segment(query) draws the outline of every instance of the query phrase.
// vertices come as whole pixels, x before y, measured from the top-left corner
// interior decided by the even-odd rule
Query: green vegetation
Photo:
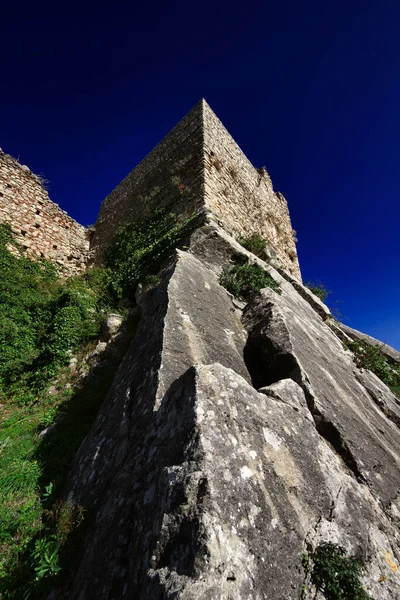
[[[259,235],[254,233],[249,236],[240,236],[236,239],[243,247],[257,256],[262,259],[265,258],[266,241]]]
[[[55,267],[44,261],[34,262],[15,241],[9,228],[0,225],[0,412],[1,420],[0,443],[0,600],[44,599],[55,580],[68,574],[79,554],[80,541],[92,514],[92,507],[74,505],[63,498],[65,481],[79,446],[87,434],[112,382],[123,355],[134,333],[139,317],[137,310],[131,310],[123,339],[106,357],[107,369],[101,363],[90,371],[86,359],[98,338],[101,324],[107,313],[118,308],[121,297],[132,298],[137,284],[150,279],[154,283],[155,275],[176,246],[184,240],[191,226],[191,221],[179,224],[166,207],[134,224],[129,224],[118,233],[107,254],[105,267],[92,270],[78,277],[59,279]],[[69,366],[72,355],[76,356],[81,369],[73,371]],[[39,436],[47,427],[50,433]],[[82,376],[82,369],[86,369],[87,377]]]
[[[159,270],[164,260],[169,257],[174,249],[181,244],[190,232],[194,224],[195,217],[179,223],[174,215],[167,206],[157,209],[149,216],[137,222],[133,222],[127,225],[118,232],[111,247],[106,251],[105,258],[106,265],[111,274],[112,288],[117,295],[132,293],[139,282],[146,282],[148,278],[155,275]]]
[[[324,302],[325,302],[328,297],[331,293],[331,291],[326,288],[321,282],[305,282],[305,284],[304,284],[310,291]]]
[[[369,369],[376,375],[391,389],[393,393],[400,397],[400,364],[391,364],[389,361],[381,351],[380,346],[372,346],[364,342],[355,341],[350,343],[346,343],[346,348],[350,349],[354,354],[356,365],[360,368]]]
[[[346,552],[344,548],[337,544],[326,542],[317,547],[315,551],[310,554],[305,554],[302,561],[304,570],[306,575],[306,580],[310,576],[311,583],[314,584],[317,590],[323,593],[327,600],[373,600],[365,591],[360,581],[360,577],[364,570],[364,562],[359,558],[346,556]],[[306,588],[304,584],[302,591],[301,598],[305,597]]]
[[[248,301],[252,299],[257,292],[264,288],[269,287],[279,293],[281,292],[279,286],[271,276],[258,265],[254,264],[236,265],[225,266],[220,276],[220,284],[236,297]]]
[[[96,336],[105,313],[100,284],[92,285],[92,280],[100,277],[94,272],[81,277],[59,280],[54,266],[44,261],[35,262],[27,257],[15,241],[8,226],[1,225],[0,230],[0,400],[25,405],[35,403],[49,380],[56,375],[60,368],[69,361],[71,352],[76,351],[80,345]]]

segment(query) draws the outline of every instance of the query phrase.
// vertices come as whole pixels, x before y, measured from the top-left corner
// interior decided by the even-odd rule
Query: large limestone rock
[[[374,600],[400,598],[398,521],[400,476],[398,403],[386,386],[372,374],[357,370],[349,353],[323,319],[287,278],[241,249],[226,235],[209,226],[195,234],[190,247],[197,257],[183,251],[165,272],[160,286],[141,296],[142,317],[135,337],[92,430],[79,451],[68,485],[69,496],[93,515],[75,571],[50,597],[54,600],[163,599],[202,600],[290,600],[322,598],[304,577],[302,554],[329,540],[366,559],[365,588]],[[263,265],[281,285],[281,294],[265,289],[241,312],[217,280],[223,263],[236,255]]]
[[[338,339],[307,302],[294,291],[293,287],[282,281],[282,294],[279,295],[271,290],[265,290],[245,309],[244,322],[249,332],[249,337],[245,351],[253,378],[253,383],[257,388],[289,376],[302,386],[317,429],[320,433],[335,449],[358,481],[366,483],[384,508],[388,508],[397,500],[400,487],[400,437],[398,427],[388,419],[360,381],[350,353],[346,352]],[[396,400],[388,388],[379,382],[379,391],[385,388],[386,402],[394,407]],[[369,388],[374,390],[378,387],[370,379]]]

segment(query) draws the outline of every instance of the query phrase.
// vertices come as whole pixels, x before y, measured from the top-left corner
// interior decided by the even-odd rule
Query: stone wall
[[[208,105],[204,102],[204,149],[205,171],[205,205],[221,219],[221,224],[229,227],[235,235],[257,233],[265,239],[292,274],[301,279],[300,271],[295,243],[295,234],[292,228],[287,202],[282,194],[274,191],[272,182],[265,168],[257,169],[250,162]]]
[[[12,157],[0,151],[0,222],[5,222],[11,225],[18,241],[32,257],[43,258],[51,261],[59,266],[64,274],[69,275],[77,274],[84,269],[89,250],[89,236],[86,228],[80,225],[56,204],[51,201],[40,177],[32,173],[27,166],[21,164]]]
[[[117,187],[104,201],[101,206],[92,245],[96,262],[101,262],[103,251],[110,243],[118,228],[127,222],[150,212],[158,205],[172,204],[174,212],[183,217],[202,212],[211,212],[216,216],[222,226],[235,234],[246,234],[257,233],[264,238],[286,266],[297,278],[301,278],[293,232],[286,200],[281,194],[274,192],[271,181],[266,171],[255,169],[205,101],[201,100],[156,147]]]
[[[134,219],[150,213],[157,207],[163,205],[173,205],[173,210],[182,217],[187,217],[196,212],[201,212],[203,205],[204,186],[202,106],[200,102],[178,124],[107,197],[101,205],[92,242],[92,249],[96,264],[101,262],[103,251],[110,243],[117,230],[123,225]]]

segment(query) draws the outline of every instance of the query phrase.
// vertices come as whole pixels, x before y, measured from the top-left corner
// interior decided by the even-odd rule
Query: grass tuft
[[[242,235],[237,238],[237,240],[243,247],[257,256],[262,259],[266,258],[265,257],[266,243],[265,239],[255,233],[248,236],[244,236]]]
[[[328,297],[331,293],[331,291],[326,288],[321,282],[307,282],[303,284],[316,296],[323,302],[325,302]]]

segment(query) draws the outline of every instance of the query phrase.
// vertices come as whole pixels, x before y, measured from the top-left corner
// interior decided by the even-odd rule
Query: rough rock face
[[[71,499],[89,509],[94,518],[87,531],[81,557],[71,578],[50,594],[52,599],[227,600],[286,600],[322,598],[306,578],[302,566],[302,554],[329,540],[342,544],[350,553],[363,556],[367,563],[364,586],[374,600],[400,598],[399,562],[400,470],[399,403],[384,384],[370,373],[357,370],[348,351],[314,308],[291,283],[271,267],[251,255],[210,224],[194,234],[189,252],[179,252],[176,261],[165,271],[160,285],[141,296],[142,317],[138,330],[94,426],[77,455],[68,488]],[[222,264],[235,256],[242,261],[253,260],[264,266],[281,285],[281,294],[265,289],[241,311],[217,280]]]
[[[282,282],[282,296],[270,290],[264,290],[251,305],[246,308],[243,321],[250,333],[245,352],[248,356],[248,362],[252,363],[253,381],[257,388],[289,376],[302,386],[317,429],[342,457],[347,466],[358,480],[367,483],[383,506],[388,506],[395,500],[400,488],[400,472],[399,468],[400,440],[398,428],[388,421],[366,389],[360,382],[350,354],[345,352],[339,340],[321,320],[315,312],[286,282]],[[381,382],[378,390],[386,389],[386,398],[388,403],[395,405],[395,398]],[[376,387],[371,378],[368,386],[374,391]]]

